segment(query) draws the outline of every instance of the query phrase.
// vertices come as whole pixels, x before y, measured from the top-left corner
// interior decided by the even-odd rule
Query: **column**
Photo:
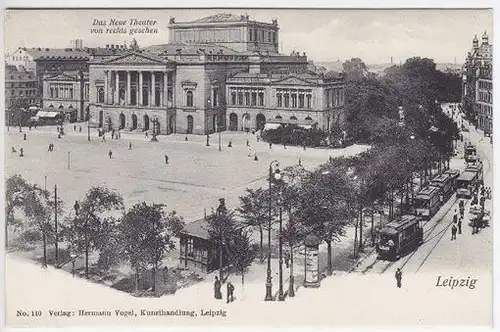
[[[119,104],[119,71],[116,71],[115,86],[115,104]]]
[[[127,105],[130,105],[131,103],[131,72],[127,70],[127,84],[126,97],[126,101]]]
[[[163,77],[163,92],[162,97],[163,95],[162,105],[168,107],[168,78],[169,76],[167,71],[165,71]]]
[[[109,72],[107,69],[105,72],[104,95],[104,104],[108,104],[109,103],[108,98],[108,89],[109,81],[108,76]]]
[[[150,94],[149,105],[151,106],[155,106],[155,74],[152,70],[151,74],[150,87]]]
[[[141,71],[139,71],[139,84],[138,88],[139,98],[138,105],[142,106],[143,100],[143,94],[142,96],[143,90],[142,91],[143,81],[143,72]]]

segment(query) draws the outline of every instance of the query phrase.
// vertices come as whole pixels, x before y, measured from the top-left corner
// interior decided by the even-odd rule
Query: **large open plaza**
[[[76,200],[80,200],[89,188],[99,185],[114,189],[123,195],[126,207],[141,201],[167,204],[167,210],[176,210],[188,222],[203,217],[205,208],[209,213],[216,206],[219,198],[225,198],[228,206],[233,209],[239,204],[238,197],[244,194],[245,188],[255,188],[266,184],[269,163],[273,160],[279,160],[281,168],[300,163],[307,169],[311,169],[327,161],[329,157],[353,155],[369,148],[365,146],[351,146],[344,149],[306,149],[273,145],[270,150],[267,143],[260,141],[252,133],[232,132],[221,132],[221,152],[218,147],[218,134],[210,135],[210,146],[206,146],[206,136],[187,135],[187,142],[184,135],[159,136],[159,142],[153,142],[139,134],[122,134],[120,139],[112,139],[108,133],[105,143],[95,129],[91,129],[91,142],[87,140],[86,125],[82,124],[82,132],[72,130],[73,126],[64,129],[66,134],[59,140],[56,127],[40,127],[31,131],[24,127],[21,134],[18,128],[11,127],[6,133],[5,147],[6,175],[18,174],[41,187],[45,186],[45,176],[47,189],[58,186],[58,194],[65,202],[65,209],[71,208]],[[54,152],[48,151],[49,142],[55,144]],[[24,152],[24,157],[19,156],[20,147]],[[169,164],[165,164],[165,154],[169,159]],[[18,153],[10,152],[13,145]],[[28,140],[22,140],[25,132]],[[227,147],[230,140],[233,147]],[[112,159],[108,156],[112,150]],[[248,140],[250,149],[246,146]]]

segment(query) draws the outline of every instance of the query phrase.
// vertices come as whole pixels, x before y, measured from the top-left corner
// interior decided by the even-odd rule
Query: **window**
[[[260,106],[264,106],[264,94],[263,92],[259,92],[258,97],[259,97],[258,101],[258,105]]]
[[[103,87],[99,87],[98,90],[98,98],[97,102],[100,103],[104,103],[104,89]]]
[[[245,105],[250,105],[250,92],[245,92]]]
[[[236,105],[236,92],[232,91],[234,92],[231,92],[231,101],[232,105]]]
[[[301,94],[299,96],[299,108],[304,108],[304,96],[305,95]]]
[[[257,94],[256,92],[252,92],[251,97],[251,104],[252,106],[256,106],[257,104]]]
[[[186,256],[190,257],[194,257],[194,240],[192,238],[188,238],[190,239],[187,239],[187,249]]]
[[[270,32],[268,32],[268,42],[271,42],[272,37],[272,33]]]
[[[214,107],[218,105],[218,90],[219,89],[215,88],[213,90],[213,105]]]
[[[282,96],[281,94],[277,94],[277,105],[278,107],[282,107],[283,105]]]
[[[289,94],[287,93],[285,93],[284,98],[284,105],[285,107],[289,107]]]
[[[243,105],[243,94],[244,93],[240,92],[238,94],[238,105]]]
[[[307,108],[311,108],[311,101],[312,97],[311,95],[307,95],[306,97],[307,101]]]
[[[292,108],[296,108],[297,106],[297,96],[296,94],[292,94],[291,96],[292,104]]]
[[[193,107],[193,92],[189,90],[186,93],[186,106],[189,107]]]
[[[69,89],[69,99],[73,99],[73,89],[71,86]]]

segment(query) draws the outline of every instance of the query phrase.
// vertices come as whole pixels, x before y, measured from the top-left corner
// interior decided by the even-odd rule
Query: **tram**
[[[473,194],[477,188],[479,184],[478,177],[478,173],[474,171],[470,170],[465,170],[457,179],[457,198],[471,198]]]
[[[441,188],[431,185],[420,190],[415,197],[413,205],[414,214],[421,217],[429,219],[438,211],[442,203],[441,194]]]
[[[456,190],[456,180],[459,176],[460,174],[460,170],[456,169],[448,169],[442,174],[448,174],[452,176],[453,182],[453,190]]]
[[[475,145],[474,145],[471,143],[466,143],[464,147],[464,156],[465,160],[467,163],[472,162],[476,162],[478,158],[477,157],[477,151]]]
[[[455,186],[455,174],[444,173],[435,177],[430,181],[430,185],[436,187],[440,188],[440,195],[442,195],[442,199],[441,204],[444,204],[454,193],[456,189]]]
[[[379,240],[376,249],[380,259],[385,259],[394,260],[398,259],[403,255],[417,248],[423,241],[423,231],[422,220],[420,217],[412,215],[404,215],[399,219],[391,222],[385,225],[379,232]]]

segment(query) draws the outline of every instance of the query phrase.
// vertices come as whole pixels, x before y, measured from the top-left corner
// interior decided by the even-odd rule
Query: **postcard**
[[[100,326],[153,327],[268,327],[493,326],[493,228],[492,217],[493,155],[493,13],[491,9],[286,9],[192,9],[39,9],[7,9],[5,21],[4,181],[5,313],[7,327],[87,327]]]

